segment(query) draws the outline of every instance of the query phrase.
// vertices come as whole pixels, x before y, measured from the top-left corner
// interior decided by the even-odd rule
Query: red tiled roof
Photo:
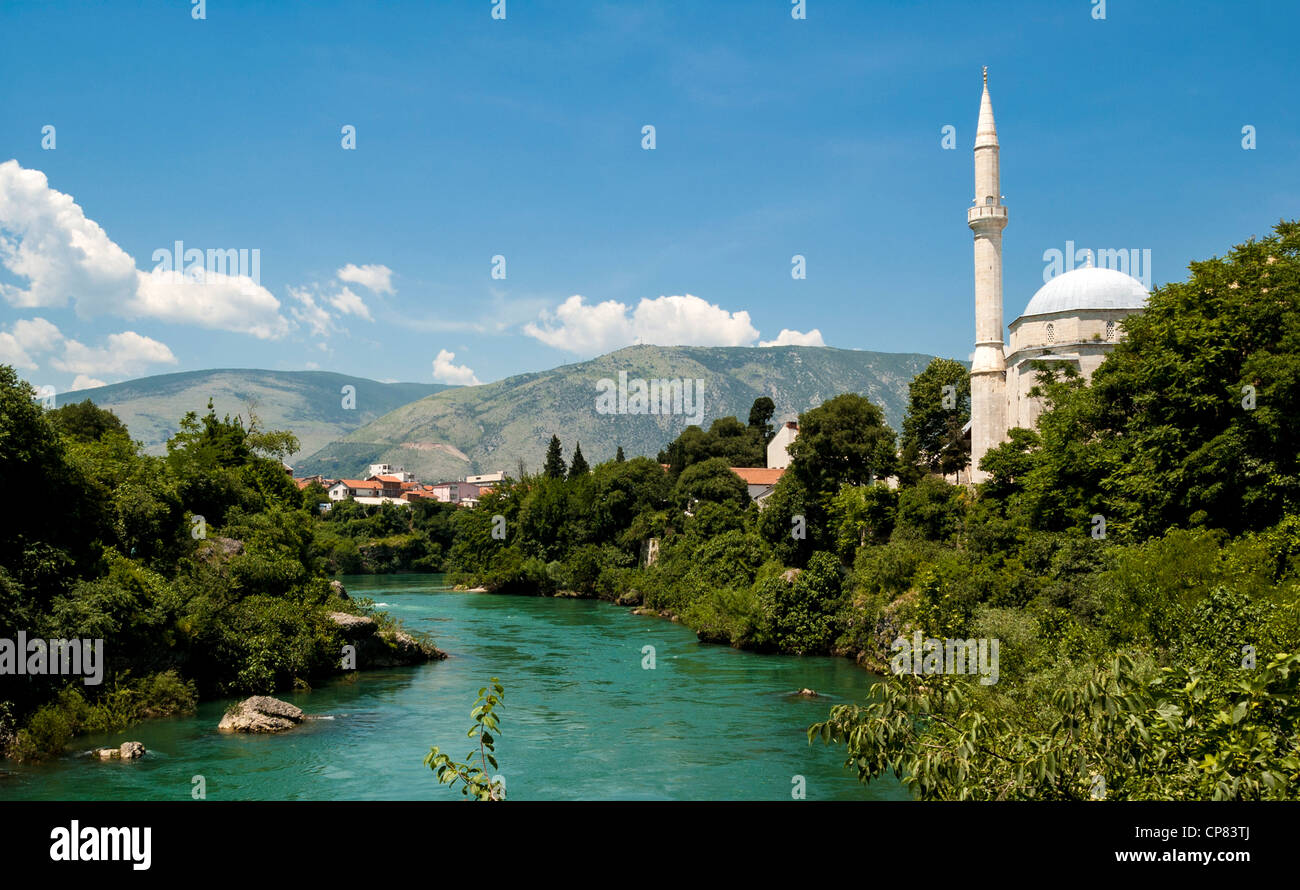
[[[785,471],[781,468],[741,468],[733,467],[729,469],[749,485],[775,485]]]

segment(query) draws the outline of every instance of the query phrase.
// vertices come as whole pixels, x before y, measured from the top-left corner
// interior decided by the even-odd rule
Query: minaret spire
[[[988,478],[978,467],[986,451],[1002,442],[1006,434],[1005,360],[1003,348],[1002,299],[1002,231],[1007,224],[1007,209],[1001,204],[999,146],[985,67],[983,90],[974,146],[975,200],[967,212],[968,224],[974,235],[975,285],[975,348],[971,372],[971,481],[980,482]]]

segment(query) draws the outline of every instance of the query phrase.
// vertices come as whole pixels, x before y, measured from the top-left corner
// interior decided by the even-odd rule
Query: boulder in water
[[[101,760],[119,759],[126,760],[133,760],[142,757],[146,752],[144,745],[136,740],[122,743],[118,748],[108,747],[96,749],[92,753]]]
[[[284,731],[295,726],[304,719],[303,711],[295,706],[268,696],[253,696],[241,702],[224,715],[218,727],[220,731],[231,732],[267,733]]]

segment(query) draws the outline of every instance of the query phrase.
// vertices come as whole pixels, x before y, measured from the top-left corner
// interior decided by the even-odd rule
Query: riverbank
[[[497,751],[511,800],[790,800],[794,777],[804,777],[808,799],[907,799],[906,791],[891,781],[862,787],[843,765],[843,749],[806,741],[806,726],[823,718],[832,705],[862,700],[876,678],[844,660],[825,657],[758,656],[725,647],[699,645],[694,633],[679,624],[646,621],[589,599],[458,595],[425,576],[344,576],[351,595],[372,599],[414,632],[430,632],[451,658],[427,665],[371,671],[337,679],[310,690],[277,695],[317,718],[273,737],[219,734],[215,727],[234,698],[203,702],[192,716],[149,721],[129,731],[79,740],[77,750],[139,739],[150,753],[138,761],[99,763],[69,755],[48,763],[14,767],[0,782],[0,799],[189,799],[195,774],[206,777],[208,799],[459,800],[439,786],[422,761],[430,746],[462,742],[476,691],[489,676],[499,676],[507,690]],[[793,695],[801,687],[818,690],[816,700]],[[653,667],[648,667],[646,647],[653,647]]]
[[[759,655],[773,655],[780,654],[771,649],[732,644],[730,640],[710,634],[706,629],[691,627],[681,615],[669,609],[657,609],[643,605],[643,596],[637,591],[625,592],[616,596],[566,590],[546,591],[537,586],[530,591],[516,587],[506,590],[494,590],[484,586],[471,586],[461,583],[450,588],[458,592],[548,598],[597,600],[621,607],[630,608],[634,615],[658,617],[676,624],[682,624],[694,632],[700,642],[725,646]],[[849,660],[859,667],[876,675],[884,675],[891,671],[887,658],[890,642],[898,636],[891,620],[886,620],[881,627],[868,636],[874,642],[871,648],[849,647],[831,649],[826,655]],[[892,617],[892,609],[886,617]],[[792,574],[787,580],[794,580]]]

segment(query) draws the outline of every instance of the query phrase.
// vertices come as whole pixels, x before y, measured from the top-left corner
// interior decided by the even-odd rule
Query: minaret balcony
[[[980,225],[995,225],[1001,228],[1007,224],[1007,206],[999,204],[976,205],[968,208],[968,226],[973,228]]]

